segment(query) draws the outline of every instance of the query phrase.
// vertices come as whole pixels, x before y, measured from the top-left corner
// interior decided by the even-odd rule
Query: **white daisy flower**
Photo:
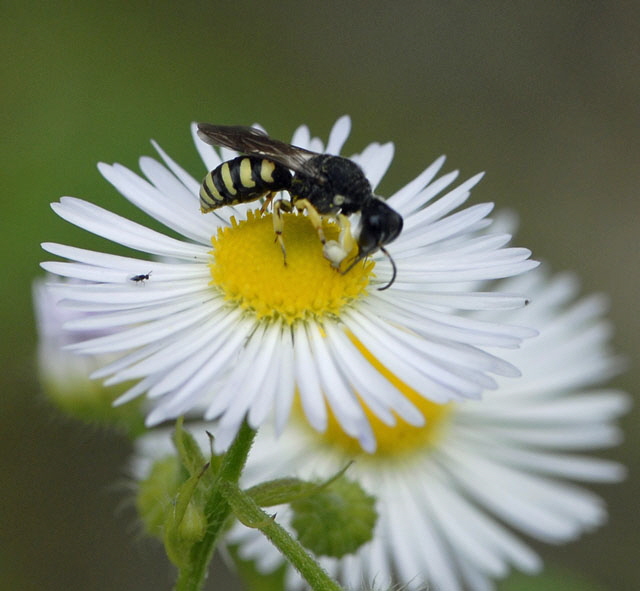
[[[625,393],[597,386],[620,369],[620,362],[609,350],[610,325],[603,318],[604,300],[597,296],[574,301],[578,287],[573,276],[559,275],[550,280],[541,272],[531,273],[503,287],[530,292],[533,304],[508,314],[509,321],[537,327],[541,335],[506,356],[524,373],[519,381],[500,380],[499,388],[479,401],[456,402],[440,405],[417,397],[413,400],[428,419],[425,427],[415,427],[402,421],[393,430],[372,417],[378,447],[375,454],[365,454],[333,424],[323,436],[309,429],[301,420],[291,420],[277,441],[266,427],[260,431],[243,476],[245,486],[288,475],[323,481],[357,458],[346,474],[377,497],[378,520],[373,540],[341,559],[320,557],[321,566],[351,589],[361,588],[363,583],[383,588],[398,582],[403,588],[447,591],[493,589],[492,579],[504,577],[512,567],[531,574],[541,569],[540,558],[512,530],[553,545],[572,540],[604,523],[607,514],[601,498],[569,481],[614,482],[624,478],[624,468],[615,462],[583,456],[581,452],[618,445],[622,435],[613,421],[628,409],[630,401]],[[282,557],[260,532],[237,524],[230,533],[227,542],[239,546],[240,557],[254,561],[261,572],[269,572],[282,565]],[[279,522],[288,526],[292,514],[286,505],[268,509],[277,514]],[[288,589],[306,588],[291,566],[286,575]],[[147,457],[159,439],[142,439],[138,450]]]
[[[62,329],[63,325],[75,316],[73,312],[59,305],[51,291],[47,289],[45,279],[35,280],[32,286],[32,294],[38,339],[37,358],[39,375],[42,382],[50,385],[52,390],[63,391],[72,388],[74,384],[79,382],[84,386],[90,383],[88,376],[98,368],[93,358],[81,357],[66,351],[65,347],[73,342],[71,333]]]
[[[466,310],[506,310],[524,305],[522,295],[468,289],[473,282],[516,275],[535,267],[526,249],[505,247],[511,236],[478,232],[487,227],[492,204],[484,203],[459,210],[482,175],[478,175],[450,189],[458,174],[453,171],[435,179],[445,160],[440,158],[386,201],[404,217],[404,231],[388,248],[397,264],[397,279],[388,291],[377,290],[393,276],[390,261],[379,252],[344,274],[332,270],[310,221],[304,214],[285,214],[286,267],[274,238],[271,216],[260,215],[258,201],[222,208],[203,216],[199,206],[200,181],[189,175],[154,143],[164,165],[146,156],[139,161],[146,180],[118,164],[99,164],[99,170],[128,200],[182,238],[175,238],[141,225],[81,199],[67,196],[51,206],[60,217],[93,233],[152,257],[118,256],[55,243],[44,243],[42,248],[69,261],[42,263],[50,273],[82,280],[86,285],[63,283],[51,286],[66,304],[91,314],[67,323],[69,330],[107,330],[113,333],[70,346],[82,354],[119,354],[121,358],[92,374],[110,384],[138,380],[119,400],[121,404],[144,394],[154,403],[146,421],[151,426],[204,406],[205,419],[219,419],[215,449],[225,450],[245,416],[254,428],[273,415],[278,432],[285,426],[296,393],[309,423],[320,432],[326,430],[330,415],[369,452],[375,450],[375,439],[365,408],[386,424],[393,425],[397,416],[412,425],[423,425],[424,419],[416,404],[406,397],[406,388],[437,402],[479,397],[484,390],[497,386],[493,375],[515,377],[518,369],[486,350],[497,347],[514,348],[533,331],[501,322],[485,322],[465,317]],[[334,125],[326,147],[303,126],[296,131],[291,143],[306,149],[339,155],[351,127],[345,116]],[[375,189],[392,160],[393,145],[374,143],[354,157]],[[193,125],[194,142],[205,164],[198,178],[237,154],[225,149],[217,151],[197,138]],[[323,227],[329,241],[338,237],[338,226],[328,221]]]
[[[80,356],[67,350],[68,346],[80,341],[95,337],[104,332],[71,332],[63,329],[64,325],[86,315],[72,308],[60,306],[55,294],[47,288],[45,279],[39,279],[33,282],[32,293],[38,338],[37,357],[38,376],[42,387],[49,400],[66,413],[87,422],[115,426],[124,429],[133,436],[145,431],[142,412],[138,403],[121,407],[114,408],[113,401],[125,391],[125,385],[106,387],[88,377],[95,371],[114,360],[114,354]]]

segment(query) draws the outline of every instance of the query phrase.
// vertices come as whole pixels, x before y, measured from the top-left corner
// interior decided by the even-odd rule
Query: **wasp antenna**
[[[381,246],[380,249],[385,255],[389,260],[392,266],[392,276],[390,281],[385,286],[378,288],[379,292],[387,289],[394,283],[397,273],[397,268],[395,263],[393,259],[386,249]]]

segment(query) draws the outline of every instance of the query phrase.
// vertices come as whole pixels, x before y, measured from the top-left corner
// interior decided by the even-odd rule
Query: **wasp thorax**
[[[294,177],[292,184],[292,190],[295,194],[303,196],[311,202],[320,214],[334,214],[339,212],[348,215],[360,210],[363,204],[372,194],[371,186],[360,167],[349,159],[330,155],[319,155],[309,160],[308,168],[317,172],[315,176],[310,176],[298,174]]]

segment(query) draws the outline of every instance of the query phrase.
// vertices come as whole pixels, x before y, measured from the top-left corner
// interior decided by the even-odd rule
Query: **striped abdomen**
[[[204,178],[200,191],[200,203],[202,212],[205,213],[223,206],[252,201],[257,199],[271,192],[289,189],[292,176],[290,171],[285,167],[270,160],[254,156],[241,156],[232,160],[225,162],[212,171]]]

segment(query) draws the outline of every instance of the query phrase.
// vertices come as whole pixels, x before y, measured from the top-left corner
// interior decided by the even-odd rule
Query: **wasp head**
[[[401,231],[403,226],[403,219],[399,214],[380,199],[374,197],[368,201],[366,205],[362,208],[360,224],[360,231],[357,240],[359,250],[358,255],[360,259],[365,257],[371,254],[397,238]]]
[[[357,262],[380,249],[388,257],[392,267],[392,276],[390,280],[385,286],[377,289],[384,290],[391,286],[395,279],[397,270],[394,261],[384,246],[397,238],[403,228],[403,218],[383,201],[373,196],[362,209],[359,226],[356,238],[358,246],[358,254],[348,267],[343,273],[348,272]]]

